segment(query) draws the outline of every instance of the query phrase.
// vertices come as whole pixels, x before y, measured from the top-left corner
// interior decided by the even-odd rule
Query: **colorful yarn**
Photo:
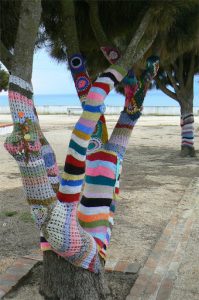
[[[152,56],[147,59],[146,68],[146,69],[142,74],[140,79],[137,83],[137,88],[134,95],[129,102],[129,98],[126,102],[127,102],[127,106],[125,109],[130,116],[135,120],[141,115],[142,108],[142,104],[144,100],[145,96],[150,84],[151,80],[156,76],[159,66],[159,57],[155,56]],[[133,80],[133,75],[134,74],[130,73],[130,81]]]
[[[70,70],[73,77],[76,89],[81,102],[82,102],[82,105],[85,102],[87,95],[91,87],[91,83],[90,79],[86,70],[84,59],[82,55],[80,54],[75,54],[71,56],[68,61],[69,61]]]
[[[78,210],[78,218],[82,227],[93,236],[98,246],[98,251],[102,258],[106,259],[106,249],[110,242],[111,232],[113,224],[113,217],[119,192],[119,183],[123,160],[131,133],[137,121],[141,114],[133,113],[135,114],[128,114],[125,107],[124,111],[121,114],[109,140],[103,144],[101,148],[87,156],[85,184],[81,201]],[[123,81],[128,85],[128,89],[126,85],[125,91],[126,95],[125,104],[127,106],[129,101],[134,97],[136,93],[139,93],[139,87],[145,87],[144,83],[139,85],[133,73],[130,71]],[[149,84],[147,80],[145,84]]]
[[[185,114],[181,116],[181,129],[182,143],[182,147],[186,146],[189,147],[193,148],[194,146],[194,118],[193,114],[188,113],[190,114]]]
[[[106,122],[104,115],[101,115],[99,121],[98,121],[94,131],[91,137],[87,151],[87,155],[97,151],[101,149],[103,146],[108,140],[108,133],[107,129]]]
[[[56,158],[55,154],[51,146],[48,142],[43,133],[39,125],[39,119],[38,121],[37,119],[38,125],[38,129],[39,139],[41,146],[41,153],[44,160],[45,165],[47,173],[48,178],[51,184],[54,191],[56,192],[58,191],[60,179],[59,174],[59,170],[57,165]],[[35,108],[34,106],[34,111],[35,115],[37,118],[38,119],[38,116]]]
[[[11,75],[9,81],[9,102],[14,125],[13,133],[5,140],[5,147],[7,150],[14,158],[17,162],[19,166],[22,178],[24,188],[27,200],[31,207],[31,210],[35,218],[36,223],[39,229],[46,220],[49,211],[55,204],[56,200],[56,196],[48,179],[44,161],[41,152],[41,146],[38,133],[38,119],[34,112],[34,106],[32,98],[32,88],[30,84],[15,76]]]
[[[121,56],[120,51],[116,48],[107,46],[105,47],[100,47],[101,50],[104,55],[110,64],[114,64],[118,61]]]
[[[82,253],[87,258],[84,262],[79,259],[78,262],[81,266],[95,272],[99,271],[99,264],[96,245],[94,239],[91,239],[91,235],[82,229],[79,225],[76,218],[77,206],[79,200],[85,174],[85,167],[86,153],[88,146],[90,137],[95,128],[97,122],[104,110],[103,102],[105,97],[114,86],[114,84],[122,80],[123,76],[123,72],[121,68],[115,66],[110,68],[95,81],[88,94],[86,104],[84,105],[83,112],[73,131],[66,160],[64,171],[57,196],[61,204],[53,209],[51,215],[52,226],[50,222],[49,222],[45,230],[45,234],[44,235],[53,248],[58,250],[60,256],[66,257],[73,263],[77,264],[77,257],[75,256],[81,257]],[[54,227],[55,220],[57,220],[62,211],[64,211],[61,220],[56,221],[57,223],[66,224],[64,236],[68,236],[70,238],[60,241],[56,227]],[[82,243],[82,237],[84,237],[84,243]],[[68,241],[71,241],[71,245],[68,245]]]
[[[114,187],[116,182],[116,177],[117,155],[109,151],[103,149],[91,154],[87,156],[86,176],[83,194],[78,210],[78,218],[80,223],[83,228],[93,236],[98,246],[98,252],[104,259],[105,255],[106,247],[110,241],[109,237],[110,225],[111,222],[110,217],[110,207],[112,200]]]

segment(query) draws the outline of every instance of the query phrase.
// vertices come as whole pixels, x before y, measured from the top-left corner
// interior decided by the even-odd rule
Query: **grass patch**
[[[30,212],[22,212],[19,217],[19,220],[23,221],[25,223],[34,223],[33,217],[32,216]]]
[[[3,211],[1,212],[0,213],[0,217],[12,217],[18,214],[18,212],[16,211]]]

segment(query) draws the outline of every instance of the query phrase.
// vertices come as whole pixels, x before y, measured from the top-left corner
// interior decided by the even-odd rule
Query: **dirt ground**
[[[168,221],[172,213],[176,208],[192,178],[197,177],[199,173],[199,158],[180,158],[180,134],[179,117],[171,116],[143,116],[134,129],[125,158],[121,183],[121,198],[118,202],[111,244],[108,253],[109,262],[117,260],[127,260],[131,262],[138,262],[142,267]],[[0,225],[1,229],[0,236],[1,243],[0,252],[0,272],[3,272],[16,257],[27,254],[33,249],[38,248],[39,234],[32,221],[27,203],[24,198],[19,171],[15,162],[2,147],[6,136],[0,136],[0,164],[1,168],[0,181]],[[47,138],[55,150],[59,166],[63,165],[72,128],[78,117],[72,116],[49,115],[40,117],[41,124]],[[199,150],[199,115],[195,119],[196,130],[195,143],[195,148]],[[110,133],[116,121],[117,116],[108,116],[108,126]],[[1,122],[9,122],[9,116],[0,116]],[[27,300],[21,295],[19,299]],[[42,299],[35,296],[34,299]]]

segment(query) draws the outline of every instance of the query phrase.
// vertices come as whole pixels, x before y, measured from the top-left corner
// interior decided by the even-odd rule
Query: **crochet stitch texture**
[[[44,161],[41,155],[41,146],[37,131],[37,119],[34,114],[33,110],[32,91],[28,98],[24,98],[26,93],[30,92],[29,85],[24,89],[22,80],[18,77],[18,84],[12,87],[12,75],[10,79],[10,105],[14,123],[14,129],[17,133],[12,135],[6,140],[5,147],[12,154],[17,161],[19,165],[23,179],[27,177],[24,181],[24,186],[27,198],[37,223],[46,239],[50,244],[55,252],[64,257],[72,263],[76,265],[97,273],[100,267],[97,251],[96,244],[93,238],[80,226],[76,216],[77,208],[85,172],[85,166],[86,152],[90,137],[100,116],[104,110],[103,100],[114,85],[123,79],[125,72],[119,67],[115,66],[110,68],[97,79],[90,90],[87,99],[83,112],[73,131],[68,153],[60,185],[56,200],[55,194],[48,180],[46,171]],[[26,121],[27,119],[32,121],[29,130],[31,137],[26,138],[18,124]],[[18,113],[22,112],[23,120],[19,119]],[[16,90],[20,90],[18,95],[13,94]],[[17,141],[14,140],[17,136]]]

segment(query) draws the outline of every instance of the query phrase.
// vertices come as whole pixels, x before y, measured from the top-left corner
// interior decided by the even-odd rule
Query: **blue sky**
[[[70,73],[67,69],[67,63],[60,63],[58,64],[56,60],[52,59],[48,53],[43,49],[36,52],[34,56],[33,71],[33,79],[32,79],[34,90],[35,95],[47,95],[45,94],[52,95],[63,95],[76,94],[75,87]],[[149,105],[157,105],[158,100],[161,99],[163,104],[164,102],[167,105],[172,105],[175,101],[165,95],[161,91],[153,90],[147,93],[145,102]],[[195,96],[194,105],[199,107],[199,76],[195,78],[195,90],[194,92]],[[1,95],[6,95],[6,93],[2,93]]]
[[[76,92],[74,84],[70,73],[67,69],[67,63],[57,63],[56,60],[52,59],[46,51],[42,49],[42,50],[36,52],[34,56],[33,73],[33,79],[34,93],[37,94],[75,94]]]

